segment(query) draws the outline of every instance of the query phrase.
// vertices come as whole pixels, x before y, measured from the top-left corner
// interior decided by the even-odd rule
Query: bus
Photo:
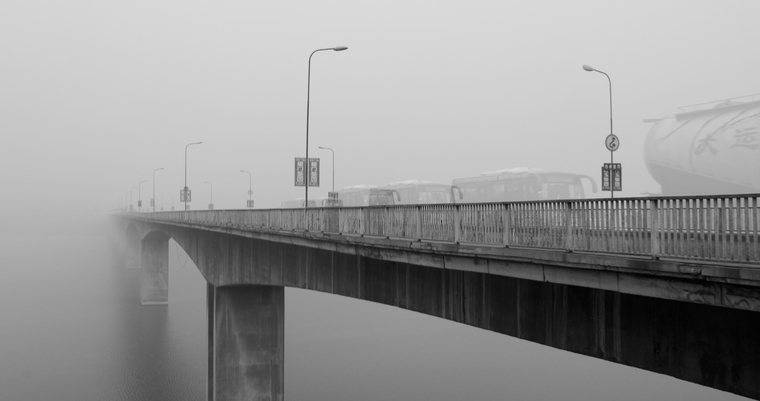
[[[309,200],[308,205],[309,208],[320,207],[338,207],[342,206],[342,202],[338,199],[327,197],[322,197],[315,200],[311,199]],[[304,208],[304,198],[294,199],[296,200],[283,201],[281,204],[281,208]]]
[[[585,197],[582,180],[588,180],[592,192],[597,193],[596,183],[590,176],[561,172],[545,172],[539,169],[529,168],[513,168],[482,173],[478,176],[454,179],[452,183],[452,191],[458,193],[463,203],[476,203],[560,199],[579,199]]]
[[[395,205],[400,198],[399,194],[396,190],[380,188],[372,185],[357,185],[343,188],[338,191],[338,200],[342,202],[342,206],[348,207],[355,206],[376,206]]]
[[[299,199],[284,201],[281,203],[281,207],[284,208],[290,209],[299,208],[304,208],[305,200],[304,198],[299,198]],[[314,207],[316,207],[316,202],[313,200],[309,200],[308,205],[309,208]]]
[[[399,195],[400,200],[395,203],[400,205],[411,204],[428,204],[451,203],[454,197],[451,185],[434,183],[424,180],[407,180],[405,181],[394,182],[382,187],[382,189],[386,189],[395,190]]]

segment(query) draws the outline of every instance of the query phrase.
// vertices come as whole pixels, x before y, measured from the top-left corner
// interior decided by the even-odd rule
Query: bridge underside
[[[209,399],[243,399],[242,393],[254,391],[250,383],[257,383],[258,392],[271,394],[271,399],[282,399],[282,286],[303,288],[386,304],[443,318],[557,348],[656,372],[760,400],[760,351],[755,338],[760,329],[756,312],[626,294],[620,292],[478,272],[431,267],[422,260],[403,262],[391,260],[381,251],[362,249],[360,245],[333,250],[282,241],[271,241],[215,232],[172,227],[167,231],[189,254],[209,283]],[[151,246],[147,236],[142,245],[143,253],[158,252],[166,245]],[[256,335],[254,325],[266,325],[266,342]],[[266,384],[248,373],[257,369],[267,377]],[[220,393],[220,386],[225,387],[226,395]]]

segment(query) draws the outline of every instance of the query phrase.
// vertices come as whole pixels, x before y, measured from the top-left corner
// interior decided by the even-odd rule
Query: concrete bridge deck
[[[760,326],[756,313],[760,308],[757,196],[713,199],[641,199],[571,202],[292,210],[204,211],[120,215],[120,232],[132,241],[131,255],[141,255],[144,302],[166,302],[168,283],[163,264],[166,245],[172,237],[187,251],[209,283],[209,399],[239,399],[238,394],[265,394],[272,399],[282,398],[282,286],[304,288],[369,300],[433,315],[559,348],[658,372],[754,398],[760,398],[760,351],[754,338]],[[230,358],[230,349],[252,355],[250,359]],[[269,338],[265,343],[250,340],[254,338]]]

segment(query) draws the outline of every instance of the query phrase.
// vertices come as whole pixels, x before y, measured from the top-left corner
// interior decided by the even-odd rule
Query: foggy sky
[[[151,197],[153,169],[166,167],[155,174],[157,205],[177,205],[184,178],[184,148],[189,142],[204,141],[188,149],[188,185],[193,191],[192,209],[205,209],[210,197],[208,181],[212,182],[215,208],[245,208],[249,176],[239,170],[252,171],[255,207],[278,207],[283,200],[303,197],[303,188],[293,187],[293,158],[304,156],[308,56],[314,49],[344,45],[349,51],[316,53],[311,61],[310,156],[323,158],[322,187],[310,189],[310,197],[325,196],[331,185],[331,154],[318,146],[335,149],[335,188],[359,184],[383,185],[398,180],[423,179],[441,183],[495,169],[525,166],[591,175],[598,181],[600,165],[610,159],[603,140],[609,132],[609,89],[606,77],[582,70],[583,63],[608,73],[612,79],[614,130],[622,142],[614,161],[624,164],[624,197],[660,190],[643,165],[643,142],[649,128],[641,119],[670,116],[681,106],[760,92],[756,78],[760,65],[756,44],[759,1],[689,1],[475,2],[433,1],[357,2],[353,1],[201,2],[171,1],[5,1],[0,4],[0,101],[2,213],[4,224],[33,210],[38,217],[75,219],[91,212],[101,213],[122,205],[125,193],[145,180],[132,194],[136,206],[139,191],[145,205]]]

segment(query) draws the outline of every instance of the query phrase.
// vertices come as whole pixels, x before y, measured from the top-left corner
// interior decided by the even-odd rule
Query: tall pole
[[[311,58],[316,52],[323,51],[331,50],[336,51],[340,51],[347,50],[347,47],[343,46],[337,46],[339,47],[318,49],[312,52],[309,58],[308,66],[307,87],[307,110],[306,133],[306,157],[305,161],[306,167],[305,193],[305,197],[304,210],[308,207],[308,193],[310,173],[310,169],[308,152],[309,148],[308,144],[309,136],[309,113],[310,91],[310,72]]]
[[[248,193],[249,197],[249,201],[247,206],[250,210],[251,206],[250,203],[252,195],[251,177],[251,173],[248,171],[244,170],[240,170],[241,172],[248,173],[249,177],[249,189]]]
[[[335,171],[334,164],[335,158],[334,154],[334,150],[328,147],[320,147],[318,148],[323,149],[330,150],[332,154],[332,192],[335,192],[334,185],[334,175]]]
[[[171,192],[166,192],[171,195],[171,209],[169,210],[173,211],[174,209],[174,201],[173,194],[175,193]]]
[[[184,177],[185,175],[184,187],[183,192],[184,190],[184,210],[188,210],[187,203],[188,194],[187,179],[187,148],[192,145],[200,144],[203,142],[193,142],[195,143],[190,143],[186,145],[185,150],[185,172]]]
[[[165,169],[163,168],[158,168],[153,171],[152,193],[152,197],[151,201],[152,205],[152,211],[155,212],[155,202],[156,204],[155,195],[155,175],[156,171],[163,170]]]
[[[588,65],[583,65],[583,70],[591,72],[597,72],[602,74],[606,76],[608,80],[609,86],[609,94],[610,124],[610,135],[613,136],[613,123],[612,100],[612,87],[611,80],[610,76],[606,73],[602,71],[596,69]],[[610,188],[611,198],[614,198],[614,172],[610,172]],[[614,163],[613,155],[614,151],[610,150],[610,164]]]
[[[139,189],[138,190],[138,205],[139,203],[138,209],[141,213],[141,187],[142,183],[147,182],[147,180],[142,180],[138,185]]]

